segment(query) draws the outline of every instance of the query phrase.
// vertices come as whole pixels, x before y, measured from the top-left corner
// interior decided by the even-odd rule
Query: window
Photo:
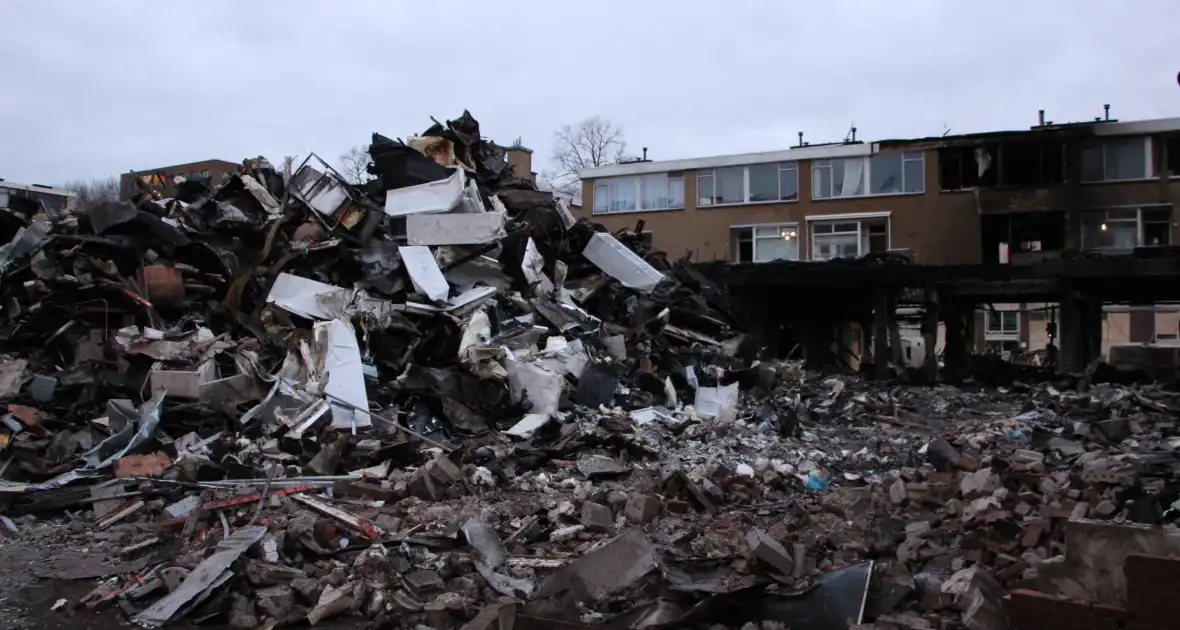
[[[923,159],[920,151],[900,154],[879,154],[870,158],[870,194],[924,193],[923,168]]]
[[[1168,136],[1165,141],[1165,158],[1167,162],[1168,168],[1172,177],[1180,176],[1180,134]]]
[[[797,166],[796,162],[786,162],[702,170],[697,172],[698,184],[698,207],[717,205],[793,201],[798,200],[798,187]]]
[[[1171,222],[1171,207],[1147,207],[1143,208],[1120,208],[1085,212],[1082,218],[1082,249],[1106,249],[1123,250],[1147,246],[1165,246],[1170,244]]]
[[[684,181],[682,172],[670,172],[635,176],[627,176],[595,180],[593,188],[593,214],[654,210],[677,209],[684,207]]]
[[[969,189],[979,187],[996,186],[997,169],[993,165],[993,157],[996,153],[996,148],[993,144],[976,147],[947,147],[939,150],[939,166],[940,188],[945,191]]]
[[[858,220],[834,220],[816,221],[808,225],[811,235],[811,260],[830,260],[838,258],[856,258],[871,252],[884,252],[888,250],[888,217]]]
[[[1014,337],[1019,335],[1019,312],[1014,310],[989,310],[985,312],[986,332],[986,336],[991,337]]]
[[[734,262],[765,262],[777,260],[789,260],[794,261],[799,259],[799,237],[797,224],[781,224],[779,225],[757,226],[732,228]]]
[[[917,194],[924,192],[924,158],[922,152],[907,152],[905,153],[879,154],[868,158],[853,158],[812,161],[812,199],[822,199],[870,195]]]
[[[641,206],[642,210],[654,210],[678,208],[684,208],[684,196],[683,173],[678,172],[644,175],[639,177]]]
[[[1150,145],[1147,136],[1113,139],[1083,147],[1081,155],[1081,181],[1086,183],[1112,181],[1142,179],[1150,177],[1149,164]]]
[[[1065,144],[1059,141],[1036,141],[1011,141],[1000,145],[998,163],[998,181],[1001,186],[1014,187],[1030,187],[1047,186],[1064,182]]]

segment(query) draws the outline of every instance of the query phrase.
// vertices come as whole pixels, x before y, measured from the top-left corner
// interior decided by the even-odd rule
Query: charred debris
[[[1168,555],[1180,510],[1178,400],[1157,386],[1095,386],[1082,393],[1020,383],[998,390],[892,387],[807,372],[798,363],[753,361],[720,289],[687,263],[644,246],[638,230],[609,234],[512,172],[498,146],[481,138],[477,121],[467,113],[405,142],[372,136],[372,182],[351,186],[318,158],[277,168],[259,157],[220,185],[189,179],[167,200],[148,194],[54,217],[34,208],[0,214],[4,355],[0,364],[0,392],[8,407],[0,428],[0,560],[39,579],[87,581],[90,594],[52,603],[60,615],[121,614],[143,628],[190,622],[251,629],[315,625],[343,616],[377,628],[910,628],[1006,629],[1005,593],[1018,588],[1117,607],[1128,601],[1127,584],[1111,576],[1131,549]]]

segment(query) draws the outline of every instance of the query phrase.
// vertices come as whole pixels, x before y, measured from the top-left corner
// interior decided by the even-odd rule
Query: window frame
[[[734,245],[731,257],[733,263],[760,263],[783,261],[798,262],[802,258],[800,229],[799,222],[783,222],[779,223],[740,225],[730,226],[731,241]],[[794,240],[796,244],[794,258],[779,258],[763,260],[759,260],[758,251],[758,241],[779,240],[783,238],[784,230],[791,230],[791,237],[785,240]],[[748,241],[751,245],[751,256],[749,261],[741,260],[741,249],[740,244]],[[776,230],[777,234],[770,233],[759,235],[759,230]],[[743,232],[748,234],[748,238],[743,238]]]
[[[886,241],[885,251],[889,251],[892,245],[891,216],[887,214],[874,216],[852,215],[846,218],[837,216],[826,215],[822,218],[808,218],[808,260],[816,262],[825,262],[838,259],[834,257],[817,258],[816,238],[827,240],[840,240],[834,237],[842,237],[846,240],[848,236],[855,235],[857,250],[856,258],[860,258],[872,252],[870,236],[877,235],[870,231],[872,225],[884,225]],[[837,230],[837,227],[856,224],[856,231],[846,228]],[[831,225],[831,230],[822,229]]]
[[[610,215],[649,212],[674,211],[684,209],[685,176],[683,171],[664,171],[666,172],[648,173],[601,178],[593,180],[591,188],[593,197],[591,208],[591,215]],[[667,186],[667,199],[673,201],[677,195],[672,195],[674,182],[679,182],[680,190],[680,205],[658,208],[643,208],[643,179],[663,175]],[[631,180],[630,185],[634,187],[633,194],[634,208],[618,210],[603,209],[599,205],[602,198],[600,189],[605,188],[610,191],[609,198],[613,204],[613,186],[626,185],[627,180]]]
[[[1098,213],[1104,213],[1102,224],[1109,224],[1115,223],[1124,224],[1134,223],[1136,231],[1135,244],[1130,249],[1146,247],[1166,247],[1171,245],[1171,225],[1174,221],[1173,210],[1171,206],[1166,204],[1156,204],[1152,205],[1111,207],[1083,211],[1080,218],[1081,250],[1086,251],[1125,251],[1129,248],[1119,247],[1097,247],[1087,244],[1087,218],[1098,216]],[[1169,229],[1165,231],[1169,238],[1166,242],[1155,245],[1146,244],[1145,224],[1160,224],[1165,223]],[[1144,214],[1154,210],[1165,210],[1169,213],[1166,222],[1155,219],[1145,221]],[[1124,213],[1128,211],[1135,211],[1135,217],[1111,216],[1111,213]]]
[[[926,176],[925,159],[926,151],[901,151],[899,152],[876,153],[868,156],[840,158],[832,158],[811,160],[812,178],[811,201],[821,201],[870,197],[887,197],[926,194],[925,180]],[[875,159],[896,157],[900,158],[901,192],[872,193],[872,166]],[[858,160],[862,160],[861,194],[839,195],[835,194],[835,179],[833,175],[836,162],[846,164]],[[905,164],[913,162],[920,163],[919,173],[921,173],[919,190],[906,191]],[[816,196],[816,186],[820,179],[817,172],[824,169],[829,171],[827,195]]]
[[[1120,136],[1103,138],[1095,142],[1084,145],[1079,153],[1079,181],[1084,184],[1094,184],[1141,181],[1152,179],[1155,172],[1152,148],[1152,137],[1148,135],[1140,135],[1138,136]],[[1108,147],[1115,143],[1126,142],[1136,139],[1141,140],[1143,144],[1144,172],[1141,176],[1112,178],[1109,173],[1109,163],[1107,153]],[[1084,163],[1086,152],[1096,148],[1101,150],[1102,179],[1087,179],[1086,170]]]
[[[1021,333],[1021,324],[1020,311],[1011,309],[987,309],[983,311],[985,315],[984,324],[984,331],[986,339],[1018,340]],[[1004,325],[1004,318],[1010,314],[1014,325],[1010,331]],[[999,316],[999,326],[997,330],[992,330],[991,323],[996,316]]]
[[[795,203],[799,201],[799,170],[798,161],[785,161],[781,162],[764,162],[744,165],[726,166],[698,169],[696,173],[697,181],[697,209],[703,209],[721,208],[745,205],[753,205]],[[750,176],[750,168],[759,166],[777,166],[777,176],[778,200],[751,201]],[[742,169],[743,193],[742,197],[743,201],[719,203],[712,202],[717,198],[716,189],[718,179],[716,171],[736,168]],[[782,182],[783,172],[794,172],[795,190],[794,199],[784,199]],[[701,193],[703,188],[702,179],[708,179],[711,193],[708,198],[709,202],[704,202],[705,198]]]

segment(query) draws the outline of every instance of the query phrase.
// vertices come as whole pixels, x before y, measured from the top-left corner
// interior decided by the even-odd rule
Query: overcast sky
[[[398,137],[422,131],[436,118],[454,118],[466,107],[481,121],[484,135],[505,144],[522,137],[539,172],[548,164],[554,129],[599,114],[622,126],[634,154],[644,145],[655,160],[786,148],[801,130],[811,142],[840,140],[855,121],[860,139],[896,138],[1028,127],[1042,108],[1052,121],[1078,120],[1099,115],[1105,102],[1121,120],[1180,116],[1180,55],[1175,46],[1180,10],[1177,0],[1094,1],[1084,0],[833,2],[679,0],[517,1],[310,0],[197,2],[0,0],[0,179],[47,184],[211,158],[235,160],[259,154],[274,158],[313,151],[333,159],[352,145],[366,143],[372,130]]]

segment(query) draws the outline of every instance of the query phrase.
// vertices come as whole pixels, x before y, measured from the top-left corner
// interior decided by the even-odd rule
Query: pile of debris
[[[480,138],[477,122],[466,114],[404,143],[373,135],[373,182],[354,187],[313,156],[297,168],[252,159],[224,183],[181,181],[175,199],[150,195],[53,217],[36,208],[1,215],[4,356],[0,365],[0,392],[9,407],[0,429],[0,561],[12,568],[0,581],[4,597],[30,579],[90,581],[84,594],[54,602],[56,614],[83,616],[118,610],[144,628],[188,621],[268,629],[351,616],[384,628],[618,628],[753,627],[810,630],[868,627],[1003,629],[1003,594],[1019,587],[1090,601],[1125,600],[1125,587],[1109,576],[1129,546],[1109,545],[1124,521],[1168,526],[1180,519],[1175,396],[1158,388],[1097,386],[1082,394],[1019,384],[1005,390],[895,387],[809,373],[795,363],[754,362],[719,289],[684,261],[670,262],[631,231],[611,235],[510,171],[500,147]],[[1152,550],[1167,549],[1165,531],[1157,528]]]

